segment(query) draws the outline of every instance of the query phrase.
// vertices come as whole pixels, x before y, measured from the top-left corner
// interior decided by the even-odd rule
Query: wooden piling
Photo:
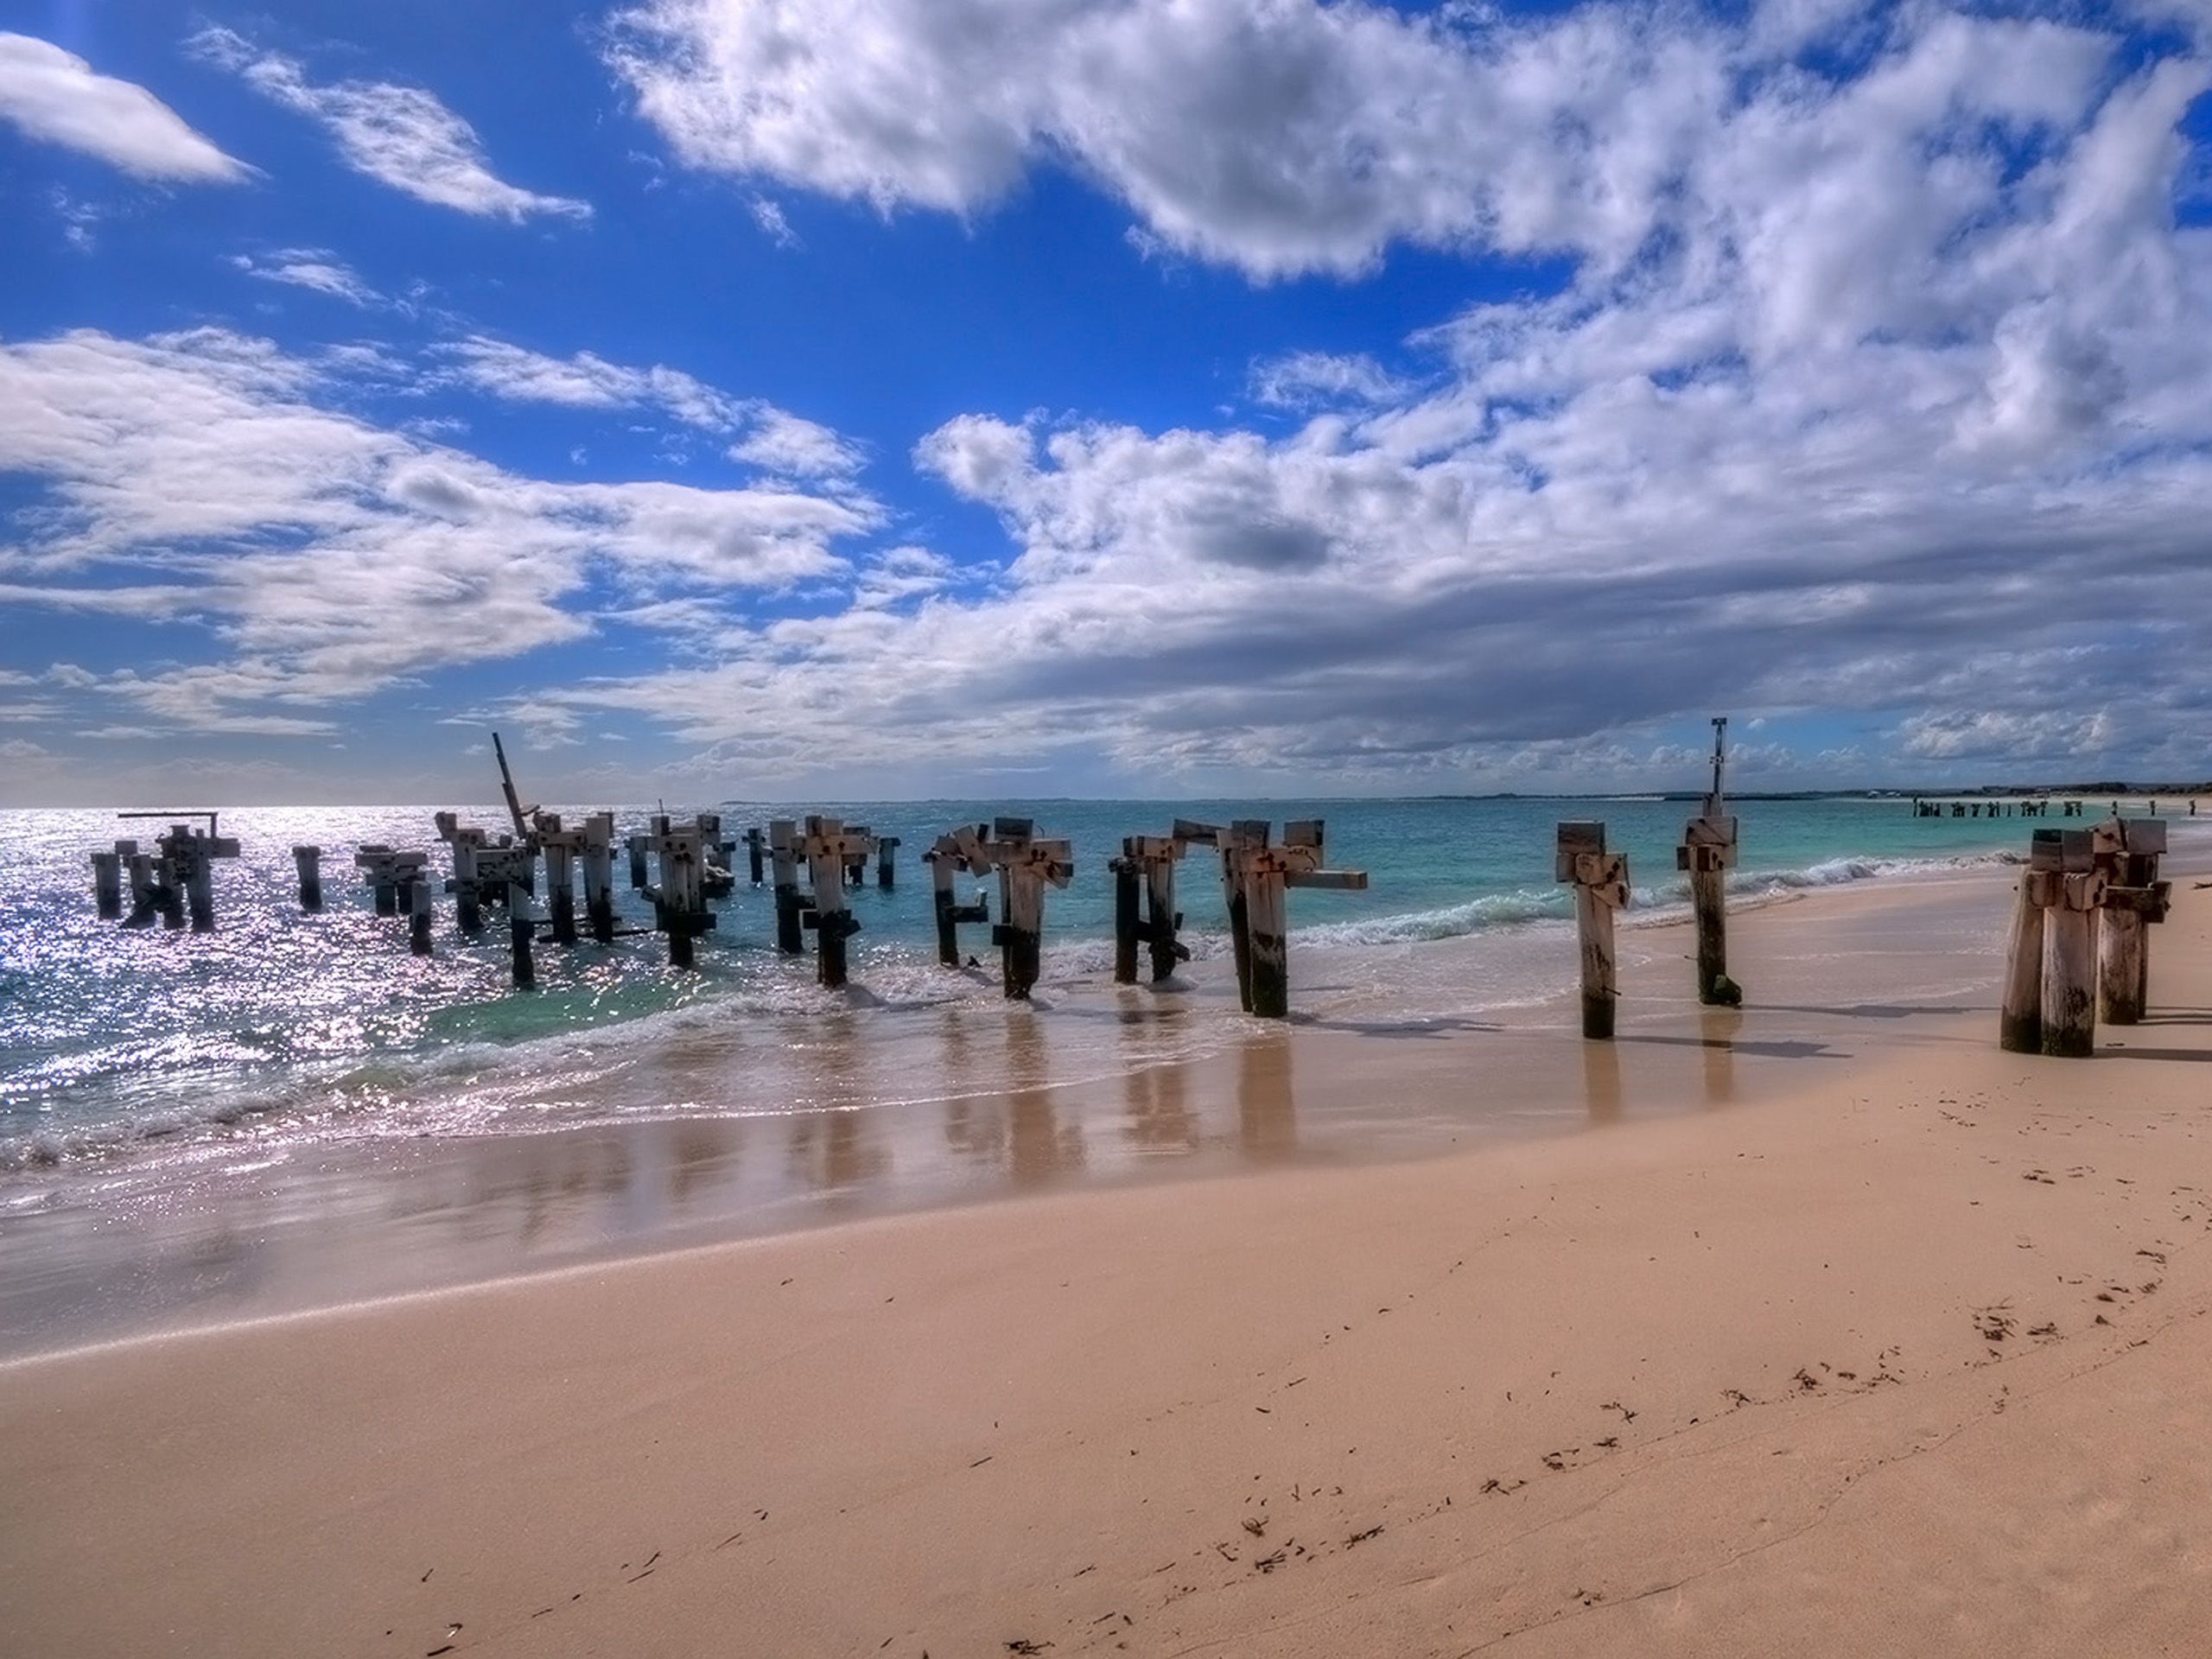
[[[771,822],[767,835],[772,853],[777,949],[785,955],[798,955],[804,952],[804,914],[808,906],[802,901],[798,885],[796,845],[798,825],[788,819]]]
[[[456,814],[448,811],[435,814],[435,821],[440,837],[449,844],[453,872],[446,888],[454,898],[458,928],[466,936],[473,938],[483,931],[479,855],[489,846],[489,834],[480,827],[459,825]],[[383,907],[384,891],[378,889],[378,913],[391,913]]]
[[[536,986],[533,951],[536,927],[535,904],[527,889],[519,882],[510,884],[507,898],[511,941],[512,983],[516,989],[534,989]]]
[[[1618,994],[1614,913],[1629,904],[1630,892],[1625,854],[1606,852],[1604,824],[1593,822],[1566,822],[1557,826],[1556,877],[1574,890],[1580,962],[1582,1027],[1585,1039],[1610,1040],[1614,1034]]]
[[[647,853],[651,838],[645,834],[633,834],[627,840],[629,883],[633,891],[642,891],[650,885],[650,873],[647,861]]]
[[[613,821],[612,812],[601,812],[588,817],[582,830],[582,858],[587,920],[596,943],[611,944],[614,931],[613,877]]]
[[[1257,1017],[1280,1019],[1287,1017],[1288,998],[1285,885],[1282,872],[1270,868],[1248,869],[1240,885],[1245,895],[1249,969],[1248,1011]]]
[[[2030,868],[2056,874],[2051,903],[2045,913],[2041,1007],[2042,1053],[2051,1058],[2087,1058],[2094,1052],[2095,1028],[2095,915],[2107,879],[2095,867],[2091,831],[2037,831]]]
[[[559,814],[538,810],[532,816],[531,837],[544,858],[546,895],[552,941],[563,946],[574,946],[578,940],[575,914],[575,868],[578,855],[587,849],[588,837],[585,828],[568,829]]]
[[[807,863],[814,907],[806,922],[817,934],[817,982],[826,988],[840,988],[848,982],[848,940],[861,926],[848,908],[844,887],[856,855],[863,870],[870,839],[864,827],[846,828],[839,819],[817,815],[805,819],[798,849]]]
[[[1142,885],[1144,868],[1135,853],[1135,836],[1124,836],[1122,856],[1109,861],[1115,890],[1115,951],[1113,977],[1116,984],[1132,985],[1136,982],[1139,950],[1142,928]]]
[[[1183,848],[1170,837],[1154,842],[1149,838],[1140,838],[1140,850],[1147,852],[1145,867],[1147,910],[1145,938],[1149,950],[1152,982],[1158,984],[1170,978],[1178,964],[1190,958],[1190,951],[1178,938],[1182,918],[1174,904],[1175,862],[1183,856]]]
[[[1726,872],[1738,863],[1738,821],[1725,810],[1726,715],[1713,718],[1714,734],[1711,786],[1700,815],[1689,821],[1677,854],[1677,867],[1688,876],[1695,933],[1697,982],[1700,1003],[1710,1006],[1740,1006],[1742,989],[1727,974],[1726,934]]]
[[[1228,908],[1233,959],[1242,1009],[1248,1014],[1254,1012],[1249,897],[1243,877],[1243,856],[1266,848],[1273,829],[1267,820],[1234,820],[1222,842],[1224,893]]]
[[[297,872],[297,893],[300,907],[304,913],[318,913],[323,906],[320,867],[321,848],[314,845],[298,845],[292,849]]]
[[[764,881],[764,856],[766,839],[762,831],[757,825],[746,830],[743,839],[747,849],[751,885],[757,888],[762,886]]]
[[[2126,820],[2113,818],[2092,830],[2097,866],[2108,879],[2098,914],[2098,986],[2101,1017],[2114,1025],[2133,1025],[2141,1022],[2147,1007],[2149,974],[2149,927],[2166,919],[2171,885],[2158,879],[2160,861],[2168,846],[2165,822],[2153,818]]]
[[[993,929],[993,941],[1001,949],[1002,986],[1007,998],[1027,1001],[1041,974],[1041,935],[1046,885],[1065,887],[1073,872],[1071,849],[1066,841],[1037,839],[1032,820],[1004,817],[995,820],[988,840],[978,842],[977,855],[1000,874],[1002,921]]]
[[[962,924],[988,924],[988,904],[980,893],[976,903],[966,906],[959,904],[955,893],[955,880],[960,873],[980,873],[989,868],[979,850],[988,836],[988,826],[965,826],[938,836],[923,859],[931,870],[940,964],[957,969],[963,964],[957,931]]]
[[[434,902],[430,882],[426,874],[417,870],[408,883],[410,950],[414,956],[427,957],[433,954],[432,933]]]
[[[666,815],[657,815],[652,821],[652,845],[658,858],[660,880],[658,887],[645,889],[654,906],[657,928],[667,937],[671,965],[688,969],[696,965],[695,941],[697,936],[715,928],[717,918],[706,907],[704,893],[705,868],[711,836],[697,819],[687,824],[676,824]]]
[[[2034,1054],[2042,1052],[2042,977],[2044,947],[2044,912],[2056,892],[2054,878],[2032,868],[2022,872],[2016,891],[2000,1001],[2000,1047],[2007,1052]]]
[[[123,915],[122,890],[123,854],[116,849],[92,852],[91,858],[94,874],[94,883],[97,918],[103,920],[118,920]]]
[[[890,891],[895,888],[895,850],[901,843],[901,837],[893,836],[875,837],[877,861],[877,884],[880,890]]]

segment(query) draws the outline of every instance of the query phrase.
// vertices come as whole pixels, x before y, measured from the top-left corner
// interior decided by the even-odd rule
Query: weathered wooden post
[[[848,978],[847,940],[861,927],[847,907],[845,887],[857,855],[862,870],[871,840],[864,827],[848,828],[835,817],[809,816],[796,849],[807,863],[814,905],[804,923],[817,933],[817,982],[827,989],[842,988]]]
[[[659,858],[660,887],[646,889],[655,906],[656,927],[668,937],[671,964],[686,969],[695,966],[695,937],[715,928],[718,918],[705,906],[703,888],[704,868],[709,836],[696,820],[686,825],[673,824],[664,815],[655,817],[654,845]]]
[[[415,956],[427,957],[433,954],[432,929],[434,912],[434,899],[429,880],[423,870],[416,869],[407,882],[410,950]]]
[[[2093,830],[2098,864],[2107,881],[2098,915],[2099,998],[2102,1017],[2112,1025],[2134,1025],[2141,1022],[2147,1005],[2148,926],[2166,919],[2171,885],[2158,880],[2158,865],[2167,844],[2165,823],[2157,819],[2123,820],[2115,818]]]
[[[1037,841],[1031,819],[996,818],[989,839],[980,843],[979,851],[1000,874],[1001,922],[993,928],[993,942],[1001,947],[1004,994],[1011,1000],[1027,1000],[1041,973],[1041,934],[1046,885],[1065,888],[1073,874],[1071,844],[1064,840]]]
[[[1697,980],[1700,1003],[1714,1006],[1740,1006],[1743,991],[1726,972],[1726,872],[1736,865],[1738,854],[1738,821],[1725,811],[1724,781],[1726,716],[1713,718],[1713,784],[1700,816],[1690,820],[1677,851],[1677,868],[1688,874],[1696,938]]]
[[[533,950],[536,926],[535,903],[527,887],[518,881],[511,883],[507,893],[511,944],[512,983],[516,989],[534,989],[536,986]]]
[[[768,836],[772,855],[777,948],[784,955],[798,955],[804,953],[804,916],[812,906],[812,900],[803,898],[798,890],[797,867],[798,824],[792,820],[775,820],[769,824]]]
[[[2041,861],[2043,832],[2035,832],[2031,866],[2023,871],[2018,882],[2000,1001],[2000,1047],[2006,1052],[2040,1054],[2042,1047],[2042,979],[2044,947],[2044,913],[2056,897],[2058,876],[2056,849],[2046,863]]]
[[[131,907],[122,925],[128,929],[149,928],[160,916],[166,899],[158,883],[155,858],[150,855],[135,850],[125,856],[125,868],[131,893]]]
[[[296,865],[298,901],[303,913],[320,912],[323,906],[320,867],[321,848],[314,845],[298,845],[292,849]]]
[[[982,827],[963,828],[938,836],[923,859],[931,869],[939,958],[943,966],[957,968],[963,965],[957,930],[963,923],[988,923],[988,904],[980,893],[976,904],[963,906],[957,902],[954,890],[956,876],[960,872],[981,872],[989,868],[977,850],[984,838]]]
[[[1115,956],[1113,975],[1116,984],[1132,985],[1136,982],[1140,938],[1142,931],[1141,904],[1144,867],[1135,853],[1137,836],[1124,836],[1122,855],[1108,861],[1115,888]]]
[[[726,898],[733,890],[735,883],[730,869],[730,852],[734,843],[724,838],[719,813],[697,813],[694,818],[701,835],[701,892],[703,898]]]
[[[587,839],[583,829],[566,829],[559,814],[539,810],[534,815],[532,837],[544,857],[547,900],[552,941],[563,946],[575,946],[578,938],[575,919],[574,868],[575,855],[585,849]]]
[[[841,825],[847,846],[842,868],[842,879],[845,886],[857,889],[865,884],[868,858],[874,845],[872,830],[866,824]]]
[[[2090,831],[2037,831],[2030,868],[2056,871],[2053,900],[2045,913],[2041,1010],[2043,1054],[2055,1058],[2086,1058],[2094,1053],[2096,1007],[2094,982],[2095,915],[2107,879],[2094,866],[2094,839]]]
[[[181,823],[172,824],[168,833],[157,838],[162,869],[162,885],[171,895],[167,915],[169,926],[179,925],[177,912],[180,902],[188,908],[192,931],[211,931],[214,925],[213,861],[238,855],[238,841],[215,835],[216,815],[208,813],[210,830],[201,833]]]
[[[394,850],[383,843],[363,843],[357,849],[353,864],[363,872],[364,883],[371,888],[373,912],[379,916],[397,914],[398,894],[390,870]]]
[[[1183,918],[1174,905],[1175,865],[1185,856],[1185,846],[1172,834],[1166,837],[1136,837],[1136,855],[1145,867],[1147,913],[1143,938],[1148,948],[1152,982],[1157,985],[1171,977],[1177,964],[1190,960],[1191,951],[1178,938]]]
[[[753,826],[746,830],[743,839],[747,849],[751,885],[756,887],[762,886],[764,880],[764,855],[766,839],[760,827]]]
[[[461,826],[455,812],[442,810],[434,816],[438,835],[451,849],[452,874],[445,887],[454,897],[458,926],[463,934],[473,938],[483,931],[480,893],[480,856],[489,846],[489,833],[478,826]],[[393,913],[384,909],[384,889],[378,889],[378,913]]]
[[[613,878],[613,820],[612,812],[601,812],[588,817],[582,829],[582,857],[587,918],[596,943],[611,944],[614,936]]]
[[[1557,828],[1555,879],[1573,887],[1580,952],[1582,1026],[1585,1039],[1611,1039],[1614,1033],[1618,987],[1614,914],[1630,901],[1626,855],[1606,852],[1604,823],[1593,822],[1562,822]]]
[[[1287,822],[1281,847],[1269,847],[1264,833],[1255,837],[1248,832],[1236,839],[1228,855],[1246,906],[1249,965],[1247,1011],[1260,1018],[1287,1019],[1288,1009],[1286,893],[1291,886],[1363,891],[1368,882],[1365,872],[1324,870],[1325,825],[1321,820]]]
[[[880,891],[892,891],[895,886],[894,853],[902,842],[900,837],[893,836],[875,837],[877,861],[877,886]]]
[[[122,877],[124,857],[121,842],[113,849],[94,852],[90,855],[93,868],[97,918],[103,920],[117,920],[122,917]]]

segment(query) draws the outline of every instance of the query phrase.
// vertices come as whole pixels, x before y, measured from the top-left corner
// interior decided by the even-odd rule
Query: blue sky
[[[0,5],[0,803],[106,801],[188,791],[232,801],[442,798],[480,784],[485,728],[498,724],[547,797],[1419,791],[1694,785],[1707,714],[1734,712],[1745,781],[1783,786],[2212,771],[2203,652],[2212,632],[2212,6],[1953,10],[1788,0],[1748,8],[1411,9],[1262,0],[643,0],[621,7]]]

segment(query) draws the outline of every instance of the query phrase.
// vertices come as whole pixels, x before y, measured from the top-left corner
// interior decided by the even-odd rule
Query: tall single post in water
[[[293,848],[298,878],[298,901],[302,912],[308,913],[320,912],[323,906],[320,868],[321,848],[314,845],[299,845]]]
[[[1737,863],[1737,820],[1725,812],[1724,779],[1726,716],[1715,717],[1712,785],[1700,816],[1690,820],[1677,851],[1677,866],[1689,876],[1696,937],[1697,980],[1700,1003],[1719,1006],[1739,1006],[1743,998],[1740,987],[1727,975],[1726,940],[1726,872]]]
[[[754,888],[762,886],[764,881],[764,857],[766,838],[760,828],[753,825],[746,830],[743,839],[747,849],[750,880]]]
[[[963,923],[988,923],[988,904],[979,893],[976,904],[960,906],[955,894],[955,879],[959,873],[984,871],[989,867],[978,850],[985,836],[983,826],[966,827],[938,836],[923,859],[931,870],[940,964],[956,969],[963,964],[957,929]]]
[[[1266,834],[1252,835],[1248,825],[1236,826],[1243,833],[1233,836],[1227,855],[1236,885],[1244,897],[1247,937],[1246,1010],[1259,1018],[1285,1019],[1288,1012],[1287,889],[1296,887],[1364,891],[1368,882],[1365,871],[1325,870],[1325,823],[1315,820],[1287,822],[1281,846],[1268,846]]]
[[[93,868],[97,918],[103,920],[117,920],[122,917],[122,873],[124,856],[119,842],[114,849],[93,852],[90,856]]]
[[[517,990],[536,988],[533,949],[537,922],[535,903],[527,887],[518,881],[509,884],[507,897],[511,942],[512,984]]]
[[[583,829],[566,829],[559,814],[539,810],[534,815],[532,837],[544,856],[546,890],[551,938],[557,945],[572,946],[577,943],[574,868],[576,855],[586,848],[587,839]]]
[[[473,938],[483,930],[478,856],[489,846],[489,833],[478,826],[461,826],[455,812],[440,811],[434,817],[439,837],[451,847],[452,874],[446,885],[447,891],[454,896],[458,926],[463,934]],[[384,908],[384,890],[378,888],[378,913],[391,913]]]
[[[880,891],[892,891],[895,886],[894,856],[896,849],[901,844],[901,838],[895,836],[874,837],[877,862],[877,886]]]
[[[799,893],[798,878],[798,824],[791,820],[775,820],[767,828],[772,856],[777,947],[783,955],[799,955],[804,953],[804,918],[813,904]]]
[[[2056,874],[2052,901],[2045,914],[2041,1007],[2042,1052],[2052,1058],[2086,1058],[2094,1053],[2096,1007],[2094,985],[2095,916],[2106,882],[2105,874],[2095,868],[2093,835],[2086,830],[2037,832],[2031,868]]]
[[[427,957],[433,954],[432,936],[434,901],[430,883],[426,874],[418,869],[413,873],[407,884],[410,950],[415,956]]]
[[[653,839],[649,834],[635,833],[627,837],[628,869],[630,886],[633,891],[644,891],[650,887],[650,872],[646,855]]]
[[[1614,914],[1630,903],[1626,854],[1606,852],[1604,823],[1593,822],[1562,822],[1557,828],[1555,879],[1572,887],[1575,894],[1581,969],[1582,1029],[1586,1039],[1611,1039],[1614,1034],[1618,987]]]
[[[582,858],[587,919],[595,942],[611,944],[614,935],[613,880],[613,817],[612,812],[601,812],[588,817],[582,829]]]
[[[1045,887],[1065,887],[1073,874],[1071,848],[1066,840],[1037,840],[1033,821],[1009,817],[995,820],[990,838],[979,843],[979,853],[1000,874],[1002,921],[993,928],[993,940],[1001,949],[1004,993],[1011,1000],[1027,1000],[1041,973],[1041,936]]]
[[[118,843],[118,847],[129,844],[133,849],[124,855],[124,867],[131,894],[130,909],[122,925],[130,930],[150,926],[157,918],[163,899],[157,884],[155,859],[149,855],[137,851],[134,843]]]
[[[845,886],[856,854],[863,868],[870,839],[864,827],[846,828],[837,818],[813,815],[807,817],[796,850],[806,860],[815,908],[804,922],[817,933],[818,982],[826,988],[842,988],[848,978],[847,939],[861,927],[847,907]]]
[[[655,817],[654,845],[659,859],[660,885],[647,890],[655,905],[656,927],[668,937],[671,964],[686,969],[695,965],[694,940],[697,935],[714,929],[718,919],[705,906],[703,884],[709,835],[700,823],[676,824],[664,816]]]
[[[2139,1024],[2147,1007],[2148,926],[2164,921],[2170,905],[2171,884],[2158,880],[2159,861],[2167,847],[2166,826],[2163,819],[2112,819],[2093,830],[2097,864],[2107,879],[2098,915],[2098,988],[2101,1018],[2113,1025]]]

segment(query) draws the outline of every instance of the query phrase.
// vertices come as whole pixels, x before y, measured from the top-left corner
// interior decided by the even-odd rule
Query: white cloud
[[[772,407],[755,405],[751,433],[729,450],[730,458],[777,474],[797,478],[841,479],[858,471],[866,458],[858,445],[827,427]]]
[[[346,264],[325,250],[294,249],[276,251],[258,258],[245,255],[233,256],[230,263],[237,269],[259,280],[306,289],[363,308],[381,303],[383,298],[370,288]]]
[[[1332,404],[1385,404],[1404,401],[1412,389],[1368,356],[1306,351],[1289,353],[1254,365],[1251,392],[1257,402],[1279,408],[1309,408]]]
[[[96,73],[86,61],[45,41],[16,33],[0,32],[0,116],[31,138],[78,150],[141,178],[167,182],[219,183],[242,181],[252,170],[227,155],[142,86]]]
[[[456,664],[513,656],[590,631],[595,585],[642,600],[665,593],[774,590],[842,569],[836,543],[874,530],[882,509],[855,492],[830,499],[785,486],[712,491],[671,483],[557,484],[518,475],[450,447],[337,412],[322,401],[343,391],[352,358],[303,360],[264,340],[208,328],[133,342],[89,331],[0,347],[0,398],[12,412],[0,432],[0,469],[32,475],[46,486],[27,542],[0,549],[0,601],[199,624],[226,648],[223,660],[107,677],[99,684],[169,728],[302,734],[331,729],[329,706]]]
[[[493,173],[474,127],[426,90],[385,82],[352,81],[320,85],[309,82],[297,60],[261,49],[232,30],[213,26],[195,35],[188,44],[198,55],[238,74],[274,102],[318,122],[334,140],[343,158],[354,170],[421,200],[478,216],[518,221],[539,214],[588,219],[593,210],[585,201],[535,193],[507,183]]]

